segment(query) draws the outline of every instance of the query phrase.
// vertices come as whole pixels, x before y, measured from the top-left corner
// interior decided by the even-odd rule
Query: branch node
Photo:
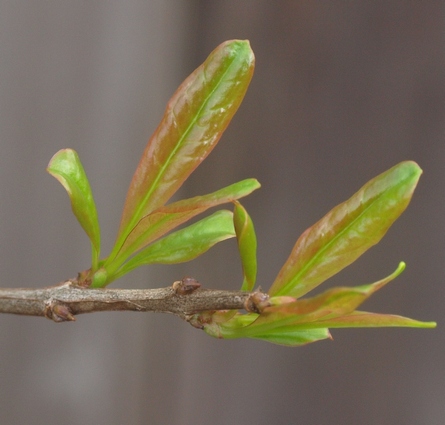
[[[261,314],[264,310],[266,308],[271,306],[269,299],[270,298],[268,294],[261,292],[261,289],[249,295],[244,304],[246,311]]]
[[[179,281],[175,281],[172,286],[174,291],[178,295],[188,295],[192,293],[201,287],[201,284],[195,279],[190,277],[186,277]]]
[[[45,317],[58,323],[69,321],[75,321],[76,319],[68,306],[56,300],[50,299],[46,304],[44,314]]]
[[[194,314],[190,315],[187,315],[183,318],[194,327],[198,329],[202,330],[204,329],[204,325],[202,323],[200,319],[200,315],[198,314]]]

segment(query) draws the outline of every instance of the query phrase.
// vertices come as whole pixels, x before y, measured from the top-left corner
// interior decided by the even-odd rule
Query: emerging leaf
[[[401,327],[424,328],[434,328],[437,326],[436,322],[424,322],[396,315],[386,314],[371,313],[360,311],[354,311],[353,313],[333,319],[320,322],[322,324],[331,328],[345,328],[388,327]]]
[[[244,315],[238,314],[232,319],[222,325],[218,324],[213,321],[204,324],[204,331],[209,335],[218,338],[226,339],[245,338],[259,339],[268,342],[276,344],[295,347],[305,345],[309,343],[319,341],[324,339],[331,338],[330,332],[328,328],[310,329],[304,329],[300,328],[296,329],[289,328],[274,329],[273,332],[266,332],[262,334],[259,332],[252,332],[248,323],[253,321],[257,315],[253,313]],[[217,320],[219,312],[214,314]]]
[[[192,260],[204,253],[214,245],[219,242],[235,236],[233,224],[233,216],[231,212],[226,210],[220,210],[210,216],[199,221],[183,229],[176,231],[152,244],[142,250],[123,265],[119,271],[110,279],[113,280],[140,266],[154,263],[171,264],[184,262]]]
[[[334,288],[314,297],[305,299],[295,299],[288,296],[274,297],[270,299],[271,306],[264,309],[260,314],[254,313],[242,314],[238,313],[227,320],[220,320],[220,312],[216,312],[204,314],[201,320],[198,314],[195,320],[202,325],[207,334],[220,338],[250,338],[259,339],[278,344],[292,346],[297,346],[324,339],[330,338],[329,328],[351,327],[377,327],[400,326],[424,328],[433,328],[437,325],[433,322],[422,322],[399,316],[368,313],[354,310],[374,293],[396,277],[403,271],[405,264],[401,262],[396,271],[387,277],[375,283],[351,288],[346,287]]]
[[[257,260],[256,255],[257,243],[255,231],[253,223],[247,212],[239,202],[234,202],[235,206],[234,213],[234,225],[243,269],[244,279],[241,290],[244,291],[250,291],[254,288],[257,274]]]
[[[260,335],[260,334],[250,337],[254,339],[259,339],[268,342],[280,345],[295,347],[304,345],[326,339],[332,338],[328,328],[321,328],[319,329],[304,329],[276,331],[276,332],[270,334]]]
[[[254,56],[248,41],[232,40],[222,44],[213,51],[202,65],[195,70],[180,86],[169,102],[161,123],[149,141],[131,182],[126,201],[115,247],[110,257],[113,259],[123,244],[128,235],[141,219],[166,203],[171,196],[175,193],[191,173],[207,156],[215,146],[240,105],[252,77],[254,66]]]
[[[402,262],[392,274],[385,278],[372,284],[365,285],[354,287],[338,287],[330,289],[321,294],[311,298],[296,299],[292,302],[287,302],[281,305],[275,305],[265,309],[265,310],[252,326],[258,329],[264,328],[265,331],[274,328],[278,328],[292,326],[308,328],[321,327],[328,327],[325,321],[352,313],[359,306],[374,293],[396,277],[404,270],[405,264]]]
[[[74,213],[91,240],[93,256],[92,268],[80,273],[78,280],[86,286],[102,287],[140,266],[154,263],[171,264],[189,261],[201,255],[218,242],[236,236],[243,269],[242,291],[252,291],[255,285],[257,270],[255,230],[251,218],[237,200],[257,189],[260,184],[254,179],[248,179],[209,194],[164,205],[213,149],[241,103],[253,74],[254,56],[248,41],[232,40],[219,45],[201,65],[182,83],[169,102],[162,120],[146,147],[129,188],[115,245],[109,257],[99,262],[100,236],[96,209],[88,180],[76,152],[69,149],[59,151],[50,161],[47,171],[60,181],[68,192]],[[337,206],[300,236],[267,295],[259,291],[237,298],[244,301],[245,313],[235,310],[202,311],[187,317],[191,324],[218,338],[252,338],[289,346],[297,346],[330,338],[329,328],[400,326],[431,328],[437,325],[433,322],[422,322],[394,315],[376,314],[355,310],[371,295],[401,273],[405,267],[404,262],[388,277],[369,285],[333,288],[311,298],[299,298],[354,261],[368,249],[379,241],[408,205],[422,171],[415,162],[407,161],[399,164],[367,183],[347,201]],[[168,233],[209,208],[229,202],[235,203],[234,214],[224,209],[176,232]]]
[[[118,266],[134,253],[175,228],[201,213],[212,207],[227,203],[248,195],[261,186],[256,179],[247,179],[212,193],[205,195],[179,201],[160,208],[148,215],[142,218],[130,233],[117,257],[112,262],[112,267]]]
[[[354,195],[347,201],[337,206],[318,222],[303,233],[297,241],[289,257],[278,275],[269,291],[270,296],[289,295],[297,298],[305,294],[327,279],[335,274],[354,261],[368,249],[379,241],[393,223],[407,207],[422,171],[416,163],[407,161],[399,164],[368,182]]]
[[[61,149],[51,159],[47,168],[48,173],[55,177],[63,186],[69,195],[73,212],[79,222],[91,241],[93,254],[93,268],[97,268],[98,259],[100,254],[100,231],[95,203],[89,183],[83,167],[77,154],[73,149]]]

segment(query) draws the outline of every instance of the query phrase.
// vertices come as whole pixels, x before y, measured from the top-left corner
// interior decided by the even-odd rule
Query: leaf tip
[[[414,183],[414,187],[418,181],[423,172],[423,171],[420,167],[416,162],[411,160],[407,160],[402,162],[395,167],[400,167],[408,178],[408,175],[412,180]]]
[[[261,188],[261,183],[256,179],[252,179],[254,183],[255,188],[254,190]]]
[[[54,154],[50,160],[47,166],[46,171],[51,174],[53,174],[51,170],[53,165],[54,165],[59,161],[65,160],[68,157],[73,157],[78,156],[76,151],[70,148],[63,148],[65,149],[61,149]]]
[[[400,261],[398,266],[395,272],[397,276],[402,273],[405,269],[406,267],[406,263],[404,261]]]

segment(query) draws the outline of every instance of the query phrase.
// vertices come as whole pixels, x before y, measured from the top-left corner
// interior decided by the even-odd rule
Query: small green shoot
[[[62,149],[55,154],[50,161],[46,170],[61,183],[67,192],[70,198],[73,213],[90,239],[92,250],[92,271],[96,271],[98,267],[98,262],[100,254],[100,230],[96,208],[90,185],[84,169],[76,152],[71,149]]]
[[[92,267],[79,274],[79,284],[86,287],[101,288],[141,266],[151,264],[172,264],[193,260],[221,241],[233,237],[237,239],[243,273],[242,291],[253,292],[256,283],[257,271],[257,241],[252,220],[238,200],[248,195],[261,186],[255,179],[244,180],[209,194],[166,204],[173,195],[216,145],[241,103],[253,74],[255,60],[248,41],[232,40],[219,45],[201,65],[182,83],[169,102],[161,122],[149,141],[130,184],[115,244],[108,257],[100,259],[100,233],[96,209],[88,180],[76,152],[70,149],[64,149],[55,154],[48,166],[48,172],[60,181],[68,193],[74,214],[90,239],[92,248]],[[329,328],[398,326],[428,328],[436,327],[435,322],[421,322],[399,316],[364,312],[357,309],[366,299],[401,273],[405,267],[403,261],[391,275],[375,283],[361,286],[334,288],[311,298],[300,298],[353,262],[382,238],[389,228],[408,206],[422,171],[415,162],[405,161],[376,177],[366,184],[348,200],[337,206],[300,236],[286,261],[266,295],[255,291],[262,301],[256,307],[258,311],[209,311],[195,314],[190,321],[210,335],[219,338],[252,338],[289,346],[298,346],[330,337]],[[186,227],[177,228],[207,210],[227,203],[234,203],[234,211],[220,210]]]

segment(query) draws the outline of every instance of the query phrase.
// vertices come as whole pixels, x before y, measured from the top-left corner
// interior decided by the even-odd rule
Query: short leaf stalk
[[[434,322],[422,322],[395,315],[369,313],[356,309],[371,295],[399,275],[405,268],[403,261],[388,277],[371,284],[352,287],[333,288],[313,297],[301,297],[350,264],[380,240],[409,204],[422,171],[414,161],[404,161],[369,181],[351,198],[337,206],[301,235],[267,293],[254,289],[257,275],[256,236],[252,219],[239,201],[260,187],[256,179],[247,179],[211,193],[171,203],[167,202],[213,149],[242,102],[253,74],[255,59],[248,41],[232,40],[221,44],[209,56],[179,87],[169,102],[160,124],[148,142],[129,187],[115,244],[108,257],[100,258],[100,230],[96,208],[90,185],[77,153],[71,149],[62,149],[53,156],[47,169],[65,188],[70,198],[73,213],[90,239],[92,250],[92,266],[77,277],[50,288],[38,289],[0,289],[0,312],[41,316],[60,322],[74,320],[75,315],[95,311],[125,310],[166,312],[175,314],[212,336],[220,338],[253,338],[284,345],[297,346],[329,338],[331,328],[396,326],[430,328],[437,326]],[[108,284],[139,267],[151,264],[174,264],[192,260],[204,253],[217,243],[233,237],[237,239],[243,274],[240,291],[209,290],[202,287],[195,279],[185,278],[165,288],[141,290],[103,289]],[[233,212],[223,208],[194,223],[178,229],[194,217],[222,204],[234,204]]]

